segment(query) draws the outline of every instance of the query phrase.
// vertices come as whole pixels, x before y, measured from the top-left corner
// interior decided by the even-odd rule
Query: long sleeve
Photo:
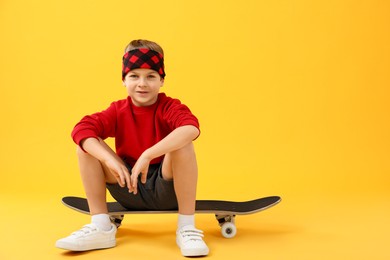
[[[103,111],[90,115],[83,117],[80,122],[77,123],[74,128],[71,135],[75,143],[79,145],[82,140],[90,137],[95,138],[101,137],[99,138],[105,139],[108,137],[114,137],[115,135],[116,122],[117,118],[116,113],[116,107],[113,102],[110,107]]]

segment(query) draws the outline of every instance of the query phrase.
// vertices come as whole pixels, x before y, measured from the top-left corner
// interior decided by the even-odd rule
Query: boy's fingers
[[[121,187],[124,187],[123,178],[121,174],[115,171],[111,170],[111,174],[114,176],[118,183]]]
[[[138,174],[136,174],[133,172],[132,171],[131,178],[131,187],[134,194],[137,194],[137,184]]]
[[[128,181],[127,186],[129,193],[132,193],[134,191],[133,188],[131,178],[130,176],[129,183]]]
[[[125,180],[124,187],[127,183],[127,187],[130,188],[131,184],[130,175],[127,169],[125,167],[123,170],[124,178],[124,182]]]
[[[141,181],[144,185],[146,183],[147,177],[147,173],[146,172],[142,172],[141,175]]]
[[[125,179],[124,174],[120,174],[120,179],[122,187],[126,186],[125,185]]]

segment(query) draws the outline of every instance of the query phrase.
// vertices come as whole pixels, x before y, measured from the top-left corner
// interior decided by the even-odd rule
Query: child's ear
[[[126,86],[124,81],[122,81],[123,86]]]

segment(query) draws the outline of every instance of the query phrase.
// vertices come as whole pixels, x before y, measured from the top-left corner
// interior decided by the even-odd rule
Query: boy
[[[164,67],[163,50],[157,43],[145,40],[134,40],[126,47],[122,67],[122,80],[128,94],[127,99],[114,102],[104,111],[84,117],[75,127],[72,132],[72,138],[78,146],[77,152],[81,176],[91,214],[91,223],[67,237],[57,241],[56,246],[67,250],[80,251],[115,247],[116,226],[111,223],[106,206],[106,187],[116,200],[125,207],[141,210],[165,210],[178,208],[178,226],[176,234],[176,242],[184,256],[200,256],[207,255],[209,250],[202,238],[203,232],[195,228],[194,218],[197,178],[198,173],[196,158],[192,141],[200,135],[198,120],[183,103],[158,92],[163,85],[165,76]],[[109,137],[115,137],[116,153],[103,140]]]

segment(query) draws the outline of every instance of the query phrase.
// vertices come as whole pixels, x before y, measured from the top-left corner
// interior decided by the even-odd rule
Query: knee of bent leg
[[[193,142],[191,142],[189,143],[183,147],[183,150],[187,153],[195,153],[194,145]]]
[[[87,155],[87,153],[78,145],[76,149],[76,153],[78,157],[81,157]]]
[[[173,153],[173,156],[186,157],[190,157],[195,156],[195,151],[193,143],[192,142],[177,150]]]

